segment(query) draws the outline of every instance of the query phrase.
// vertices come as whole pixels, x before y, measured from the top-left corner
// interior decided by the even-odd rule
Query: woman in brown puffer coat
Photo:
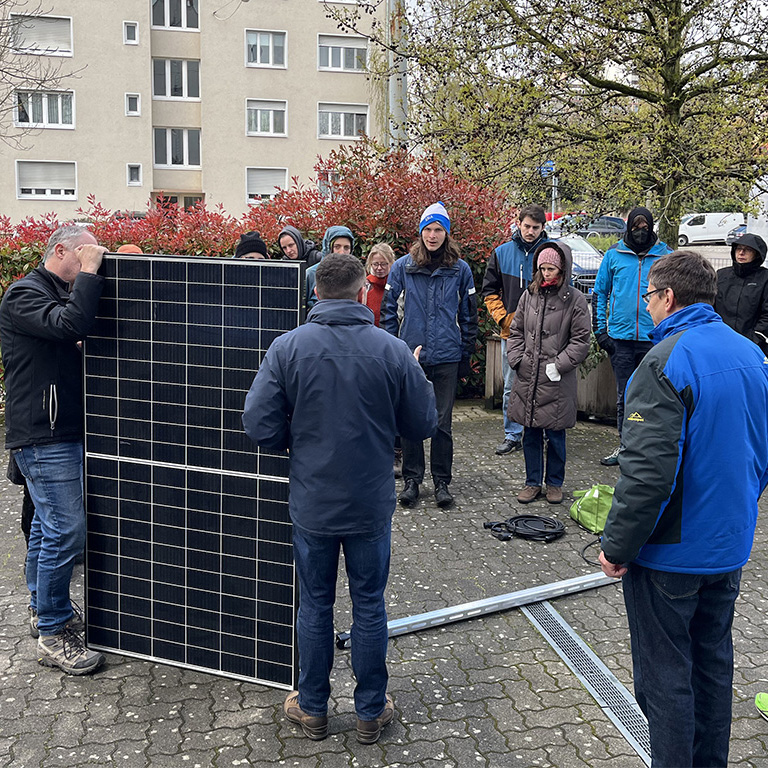
[[[546,482],[546,500],[554,505],[563,501],[562,487],[565,471],[565,430],[575,425],[577,408],[577,368],[589,353],[591,324],[585,296],[570,285],[572,261],[570,247],[556,241],[541,243],[534,253],[533,280],[521,297],[512,324],[507,346],[508,363],[517,374],[509,402],[508,417],[524,426],[523,446],[526,468],[525,486],[516,499],[521,503],[531,503],[542,494],[542,482]],[[547,441],[546,474],[544,470],[544,437]]]

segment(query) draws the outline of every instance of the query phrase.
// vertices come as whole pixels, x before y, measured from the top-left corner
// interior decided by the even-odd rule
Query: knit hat
[[[142,254],[143,256],[143,251],[137,245],[131,244],[126,244],[119,246],[116,252],[123,253]]]
[[[437,223],[445,229],[446,233],[450,233],[450,220],[446,208],[442,202],[438,202],[426,208],[421,217],[419,227],[419,234],[427,226],[432,223]]]
[[[540,267],[544,264],[549,264],[556,267],[561,271],[563,271],[563,260],[559,251],[552,247],[548,247],[541,250],[538,255],[537,267]]]
[[[242,234],[235,250],[235,258],[243,258],[246,254],[255,252],[261,254],[264,258],[268,258],[268,254],[266,244],[261,238],[259,232],[255,231],[251,231]]]

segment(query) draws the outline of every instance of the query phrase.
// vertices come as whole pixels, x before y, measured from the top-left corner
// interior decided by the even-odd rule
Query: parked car
[[[587,225],[591,220],[589,216],[582,212],[572,212],[564,214],[553,222],[549,220],[545,227],[550,237],[556,238],[563,234],[567,234]]]
[[[603,257],[603,253],[584,238],[577,234],[569,234],[557,239],[570,247],[572,255],[572,272],[573,286],[589,296],[593,290],[598,269]]]
[[[608,216],[600,216],[595,219],[585,227],[576,230],[577,235],[588,238],[602,236],[615,236],[620,239],[626,231],[626,222],[622,219],[618,217]]]
[[[695,213],[685,215],[681,220],[678,232],[678,245],[684,248],[687,244],[712,242],[717,243],[722,242],[733,228],[746,223],[744,214],[729,212],[716,212],[714,213]]]
[[[747,228],[747,224],[743,224],[736,227],[729,232],[725,239],[726,245],[730,246],[734,244],[742,235],[746,233]]]

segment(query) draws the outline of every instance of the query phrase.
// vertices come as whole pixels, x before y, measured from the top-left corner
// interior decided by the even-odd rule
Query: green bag
[[[581,526],[592,533],[599,534],[603,532],[606,520],[611,507],[614,490],[610,485],[597,484],[586,490],[572,492],[576,501],[570,506],[570,516]]]

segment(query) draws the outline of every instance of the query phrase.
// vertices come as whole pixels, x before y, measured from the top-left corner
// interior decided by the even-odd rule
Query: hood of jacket
[[[679,310],[665,318],[651,331],[649,335],[654,344],[658,343],[669,336],[688,329],[689,327],[696,326],[706,323],[723,323],[722,319],[715,311],[713,306],[705,303],[695,303]]]
[[[307,315],[306,322],[327,325],[374,325],[374,314],[368,307],[353,300],[345,299],[324,299],[318,301]]]
[[[330,254],[333,241],[340,237],[345,237],[349,239],[351,243],[352,249],[354,249],[355,241],[354,236],[349,228],[345,226],[334,225],[328,228],[324,235],[322,243],[322,251],[324,255]]]
[[[565,298],[571,291],[570,285],[572,272],[572,252],[568,245],[556,240],[551,240],[540,243],[534,253],[532,269],[534,277],[538,268],[539,253],[546,248],[552,247],[559,252],[563,259],[563,283],[558,290],[558,294],[561,298]]]
[[[297,246],[298,250],[298,255],[296,260],[305,260],[308,252],[315,246],[311,241],[305,241],[298,229],[290,225],[286,225],[281,231],[278,236],[278,246],[280,241],[280,240],[284,235],[288,235],[293,239]]]
[[[626,227],[626,232],[623,239],[626,246],[639,255],[647,253],[656,243],[658,238],[654,230],[654,221],[651,213],[646,207],[635,207],[628,215]],[[646,219],[648,226],[644,233],[640,230],[633,232],[632,228],[636,219],[641,216]],[[637,236],[639,232],[642,236]]]
[[[762,237],[749,233],[745,233],[736,241],[731,245],[731,256],[734,266],[738,264],[735,259],[736,246],[745,246],[751,248],[757,252],[758,258],[751,263],[756,264],[759,266],[763,264],[766,258],[766,252],[768,247]]]

